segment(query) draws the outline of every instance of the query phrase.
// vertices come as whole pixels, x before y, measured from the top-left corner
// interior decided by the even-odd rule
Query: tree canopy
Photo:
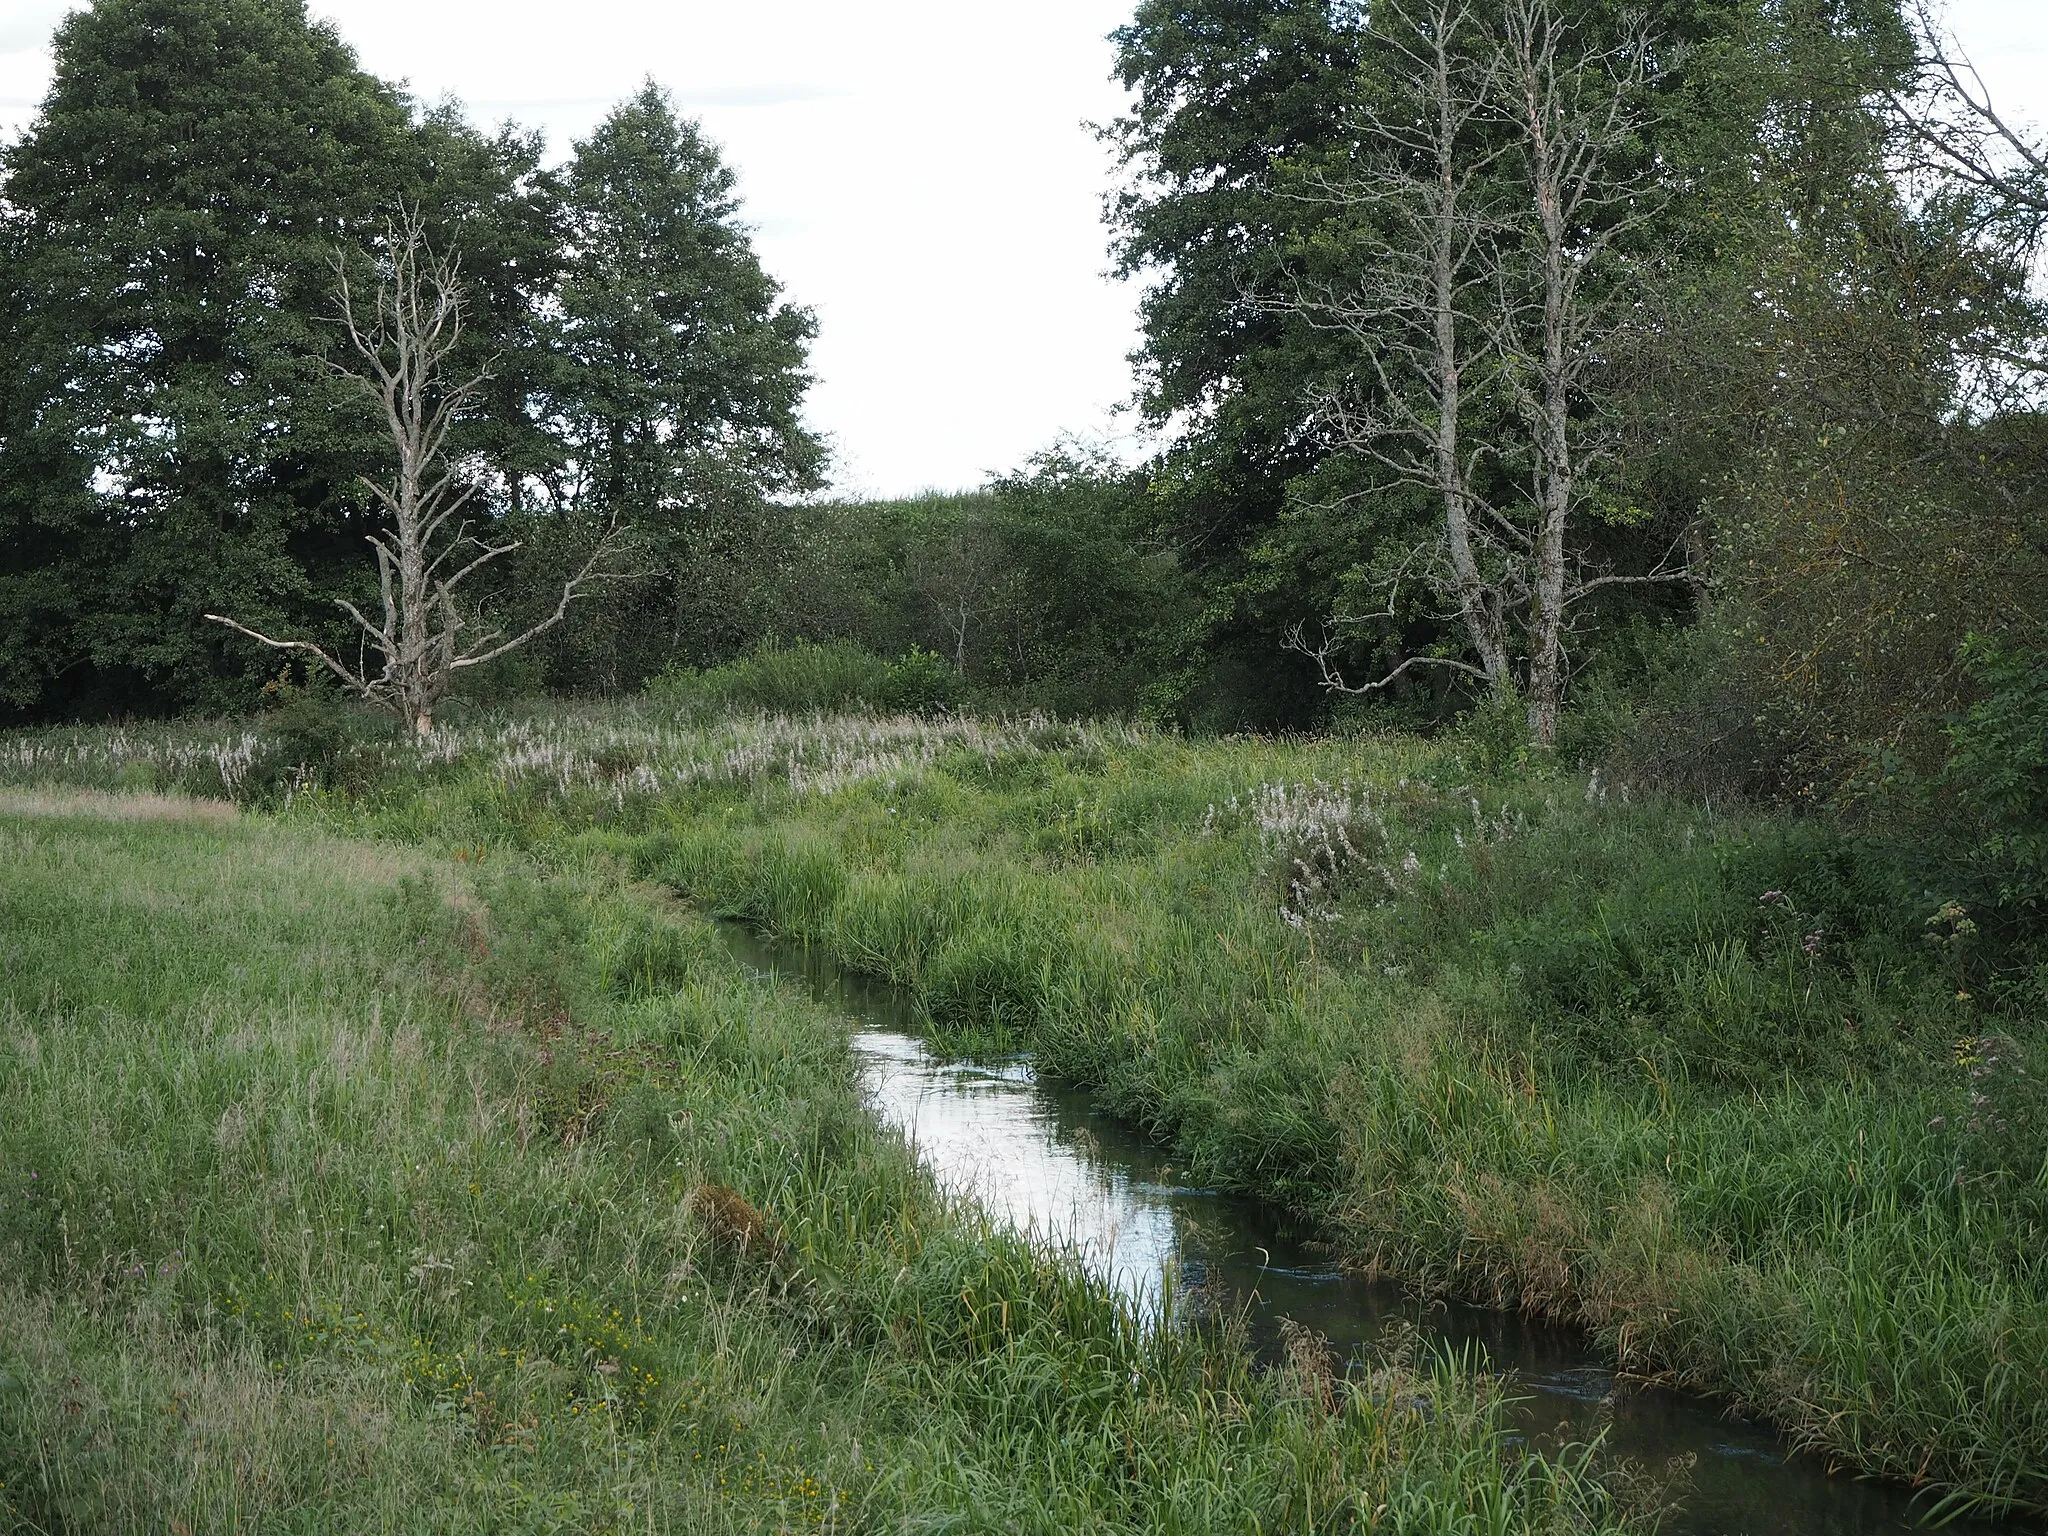
[[[450,107],[427,111],[363,70],[346,44],[297,0],[111,0],[71,15],[56,33],[54,82],[35,122],[6,156],[0,244],[6,350],[0,383],[0,706],[27,714],[224,708],[249,701],[271,663],[201,618],[209,611],[345,644],[334,601],[364,595],[364,538],[381,525],[364,482],[382,469],[379,423],[336,371],[343,344],[333,301],[338,260],[367,272],[386,259],[382,234],[399,214],[418,213],[438,248],[458,254],[466,324],[461,370],[491,375],[466,408],[454,443],[491,516],[627,522],[672,543],[692,520],[729,515],[732,504],[817,484],[824,450],[800,422],[811,317],[785,303],[755,257],[719,152],[650,85],[611,116],[558,172],[529,132],[480,133]],[[515,578],[498,595],[516,605],[524,588]]]

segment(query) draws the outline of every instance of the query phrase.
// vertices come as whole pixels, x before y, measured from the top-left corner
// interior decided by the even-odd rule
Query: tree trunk
[[[1557,67],[1554,56],[1556,17],[1538,0],[1517,16],[1511,31],[1541,257],[1541,334],[1536,361],[1538,380],[1531,411],[1536,463],[1537,525],[1534,538],[1535,568],[1529,619],[1529,731],[1535,744],[1553,745],[1563,700],[1563,632],[1566,601],[1566,533],[1576,494],[1576,471],[1571,416],[1574,277],[1564,205],[1571,168],[1561,163],[1575,146],[1560,143],[1553,132]]]
[[[1445,16],[1440,12],[1435,34],[1434,72],[1437,197],[1432,223],[1431,274],[1437,405],[1435,468],[1444,507],[1447,549],[1461,614],[1491,691],[1499,698],[1513,689],[1501,626],[1478,567],[1471,531],[1471,498],[1465,482],[1460,434],[1462,403],[1462,361],[1458,338],[1457,263],[1469,226],[1461,207],[1457,137],[1460,118]]]

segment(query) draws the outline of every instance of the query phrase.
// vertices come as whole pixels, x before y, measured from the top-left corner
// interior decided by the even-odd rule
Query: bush
[[[1999,645],[1975,635],[1963,646],[1963,657],[1971,678],[1984,694],[1949,730],[1949,752],[1943,775],[1944,783],[1973,815],[1977,852],[1991,869],[2000,903],[2036,921],[2048,902],[2048,652]]]
[[[909,652],[897,660],[889,663],[883,703],[886,708],[907,712],[924,713],[949,709],[962,702],[965,681],[946,658],[914,645]]]
[[[281,792],[311,785],[364,787],[371,775],[367,750],[391,738],[391,721],[337,692],[324,674],[314,673],[304,685],[292,682],[288,670],[263,689],[276,706],[262,719],[257,748],[242,785],[243,796],[264,800]]]
[[[846,642],[765,645],[750,656],[706,670],[683,669],[665,672],[648,686],[653,700],[692,719],[753,710],[787,714],[859,709],[923,711],[944,708],[958,701],[961,689],[959,676],[944,659],[915,647],[894,663]]]

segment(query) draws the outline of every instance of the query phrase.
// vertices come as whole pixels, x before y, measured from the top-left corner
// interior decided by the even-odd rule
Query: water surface
[[[1686,1536],[1866,1536],[1925,1529],[1911,1495],[1894,1487],[1830,1474],[1816,1457],[1789,1454],[1785,1440],[1768,1428],[1729,1416],[1708,1399],[1621,1381],[1585,1334],[1493,1309],[1417,1301],[1392,1284],[1352,1276],[1263,1204],[1184,1183],[1162,1150],[1076,1093],[1037,1078],[1025,1060],[983,1065],[934,1055],[919,1039],[917,1012],[898,991],[841,971],[816,952],[765,942],[737,924],[718,925],[736,956],[759,971],[795,977],[852,1022],[864,1093],[879,1116],[900,1128],[943,1185],[1019,1229],[1066,1250],[1143,1307],[1156,1304],[1165,1275],[1250,1306],[1255,1345],[1273,1341],[1282,1317],[1314,1328],[1343,1354],[1380,1342],[1392,1326],[1411,1325],[1429,1342],[1483,1349],[1492,1367],[1509,1375],[1518,1401],[1510,1411],[1515,1430],[1543,1445],[1604,1436],[1611,1452],[1680,1478],[1681,1509],[1663,1529]],[[1961,1536],[2019,1536],[2031,1527],[1965,1520],[1942,1528]]]

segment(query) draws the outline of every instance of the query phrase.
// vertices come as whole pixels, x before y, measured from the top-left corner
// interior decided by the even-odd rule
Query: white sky
[[[1066,435],[1126,441],[1135,421],[1112,413],[1133,387],[1125,357],[1137,341],[1133,289],[1111,282],[1099,201],[1112,180],[1111,155],[1084,126],[1120,110],[1106,34],[1130,15],[1133,0],[628,0],[312,0],[378,76],[404,81],[425,101],[453,93],[483,123],[510,117],[545,130],[557,155],[651,74],[725,147],[767,268],[820,317],[809,419],[835,441],[839,489],[872,495],[968,486]],[[1951,0],[1950,22],[2003,106],[2038,124],[2048,122],[2048,0]],[[72,0],[0,0],[0,130],[24,128],[49,82],[49,36]]]

